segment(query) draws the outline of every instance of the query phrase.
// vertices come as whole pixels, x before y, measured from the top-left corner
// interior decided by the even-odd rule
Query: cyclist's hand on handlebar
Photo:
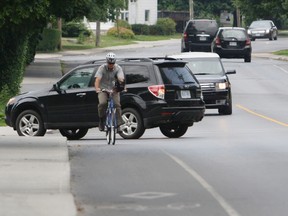
[[[96,88],[96,93],[102,92],[103,91],[99,88]]]

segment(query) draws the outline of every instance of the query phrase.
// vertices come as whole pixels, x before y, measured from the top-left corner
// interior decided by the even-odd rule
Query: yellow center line
[[[236,106],[241,109],[249,113],[257,116],[267,120],[283,126],[288,127],[288,124],[283,122],[281,122],[272,118],[262,115],[251,110],[241,105],[237,104]]]

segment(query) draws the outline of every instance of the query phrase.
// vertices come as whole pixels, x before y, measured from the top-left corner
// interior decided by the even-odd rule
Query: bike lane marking
[[[187,172],[204,188],[220,205],[226,212],[229,216],[241,216],[222,196],[202,177],[193,169],[186,164],[185,162],[173,155],[162,149],[163,152],[168,156],[175,162],[179,165]]]

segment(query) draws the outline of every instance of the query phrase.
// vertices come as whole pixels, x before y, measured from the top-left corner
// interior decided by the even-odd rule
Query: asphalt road
[[[233,114],[229,116],[219,116],[216,110],[208,110],[203,120],[191,127],[183,137],[178,139],[169,139],[163,136],[158,129],[148,129],[140,140],[124,140],[119,137],[115,146],[107,146],[104,134],[94,129],[82,140],[68,142],[72,172],[72,192],[75,196],[79,216],[106,215],[132,215],[158,215],[205,216],[209,215],[226,216],[286,216],[288,211],[287,200],[288,189],[286,185],[288,177],[287,171],[288,157],[287,137],[288,117],[287,111],[288,103],[288,92],[287,88],[288,74],[287,62],[252,57],[252,63],[246,63],[241,59],[223,59],[225,69],[236,69],[237,75],[231,75],[233,102]],[[257,40],[253,43],[257,54],[257,47],[263,51],[263,47],[287,46],[286,40],[277,39],[278,41]],[[167,50],[154,47],[143,49],[138,53],[154,54],[168,52],[174,47],[169,46]],[[121,55],[128,55],[136,51],[129,50]],[[175,45],[174,50],[179,46]]]

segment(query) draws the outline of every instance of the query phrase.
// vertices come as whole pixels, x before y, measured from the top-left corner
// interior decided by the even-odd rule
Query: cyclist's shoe
[[[104,131],[104,127],[106,126],[104,126],[105,120],[105,118],[100,118],[99,121],[99,131]]]

